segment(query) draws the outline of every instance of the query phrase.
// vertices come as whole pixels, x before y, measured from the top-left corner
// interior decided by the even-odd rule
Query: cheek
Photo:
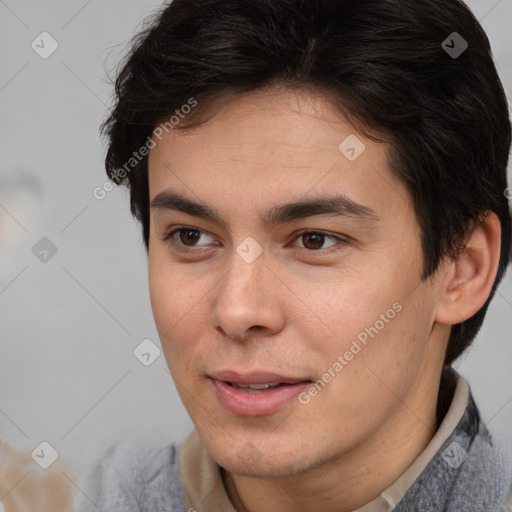
[[[199,329],[205,323],[199,320],[204,292],[200,284],[183,275],[178,266],[164,261],[157,255],[150,252],[149,265],[149,284],[151,305],[155,322],[167,362],[171,372],[178,368],[186,368],[187,354],[192,352],[196,344],[194,340],[200,340]]]
[[[193,273],[184,270],[184,265],[177,263],[171,259],[163,244],[156,242],[149,246],[148,270],[150,298],[157,325],[167,324],[167,330],[191,309],[193,302],[197,303],[201,292],[201,280],[194,277]]]
[[[361,275],[349,275],[345,273],[341,275],[331,273],[328,279],[310,279],[303,274],[294,284],[293,288],[296,294],[295,301],[298,305],[305,304],[304,315],[296,315],[294,320],[300,324],[302,332],[318,333],[310,337],[309,342],[315,345],[315,350],[328,353],[348,350],[352,340],[359,338],[364,341],[366,330],[371,328],[378,321],[378,331],[386,330],[397,314],[393,307],[399,294],[390,289],[389,285]],[[385,314],[383,321],[379,315]]]
[[[302,277],[304,286],[295,288],[297,295],[310,309],[309,314],[294,317],[301,332],[308,333],[309,348],[321,359],[326,371],[336,363],[338,356],[342,357],[343,368],[350,366],[350,379],[372,378],[371,372],[363,371],[367,366],[380,375],[386,375],[392,384],[401,376],[412,378],[421,365],[424,354],[427,348],[432,321],[432,299],[424,283],[418,286],[415,274],[397,273],[380,267],[379,272],[339,276],[317,287]],[[339,385],[344,379],[338,379]]]

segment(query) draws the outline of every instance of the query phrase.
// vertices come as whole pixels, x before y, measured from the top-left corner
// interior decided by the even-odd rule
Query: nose
[[[237,341],[244,341],[248,338],[256,336],[269,336],[279,332],[284,328],[285,316],[283,300],[283,287],[275,273],[269,268],[263,252],[255,261],[249,263],[233,251],[231,268],[220,282],[213,306],[212,317],[213,326],[225,336]]]

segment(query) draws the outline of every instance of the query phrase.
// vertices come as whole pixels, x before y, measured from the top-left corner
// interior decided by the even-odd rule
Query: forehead
[[[388,167],[388,146],[368,139],[342,114],[330,97],[318,92],[272,88],[243,95],[223,105],[212,119],[192,130],[172,130],[155,139],[156,146],[149,153],[149,172],[150,200],[168,189],[203,203],[224,207],[229,210],[267,209],[273,205],[315,196],[342,194],[355,203],[371,206],[374,211],[389,208],[398,199],[402,207],[408,203],[407,192]]]

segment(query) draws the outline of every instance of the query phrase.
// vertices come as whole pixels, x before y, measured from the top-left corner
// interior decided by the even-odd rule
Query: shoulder
[[[103,512],[144,512],[154,510],[167,510],[179,512],[183,511],[181,488],[179,476],[179,452],[180,444],[171,442],[136,438],[112,442],[85,472],[80,479],[80,492],[75,505],[75,512],[95,512],[99,509]]]
[[[472,410],[474,414],[464,415],[466,432],[470,433],[471,444],[467,449],[467,459],[461,466],[461,470],[456,481],[456,486],[459,485],[460,489],[456,496],[463,494],[462,487],[466,488],[466,493],[473,503],[485,503],[484,510],[495,510],[501,512],[512,512],[512,461],[504,439],[491,432],[483,420],[472,395],[471,395],[468,402],[468,411]],[[456,497],[453,502],[458,502]]]

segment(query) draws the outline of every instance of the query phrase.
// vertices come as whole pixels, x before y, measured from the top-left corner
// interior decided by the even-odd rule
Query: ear
[[[485,218],[474,226],[467,239],[466,245],[455,260],[451,260],[447,265],[446,274],[440,292],[440,298],[435,318],[436,321],[443,324],[454,325],[468,319],[480,309],[489,297],[499,266],[501,243],[501,225],[496,213],[489,212]]]

